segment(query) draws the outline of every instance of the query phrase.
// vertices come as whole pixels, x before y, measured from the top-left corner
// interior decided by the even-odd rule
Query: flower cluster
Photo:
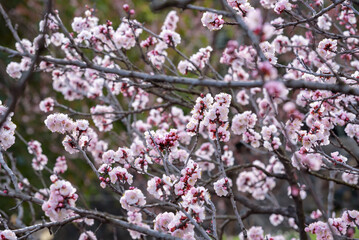
[[[248,229],[247,234],[248,237],[246,238],[249,240],[262,240],[266,239],[271,240],[281,240],[285,239],[285,237],[281,235],[276,236],[272,236],[269,234],[265,235],[264,232],[263,228],[258,226],[252,226],[252,227]],[[243,237],[243,232],[239,234],[239,239],[242,240],[247,239]]]
[[[271,177],[267,177],[265,173],[259,169],[253,167],[251,171],[244,171],[240,173],[236,181],[238,191],[243,192],[248,192],[256,199],[260,200],[264,200],[266,194],[276,186],[275,180]],[[253,162],[253,165],[257,166],[268,171],[272,169],[271,165],[266,167],[263,163],[258,160]]]
[[[147,144],[153,148],[156,149],[158,148],[159,151],[170,150],[176,147],[178,143],[179,136],[177,135],[177,131],[174,129],[172,129],[168,132],[158,130],[155,132],[156,131],[145,132],[145,136]]]
[[[195,221],[199,223],[203,222],[205,218],[205,207],[204,205],[209,203],[210,196],[206,189],[203,187],[193,187],[183,196],[182,197],[183,201],[182,204],[186,212],[190,214]]]
[[[254,128],[255,125],[257,121],[257,117],[256,114],[255,114],[250,111],[246,111],[242,113],[235,115],[232,120],[232,125],[231,130],[232,130],[234,134],[239,135],[243,134],[250,129]]]
[[[197,66],[197,68],[202,70],[206,65],[209,62],[210,54],[213,50],[212,47],[208,46],[209,47],[199,49],[199,51],[195,54],[190,57],[190,61],[186,60],[183,60],[179,62],[178,67],[180,73],[182,74],[186,74],[190,71],[195,71]]]
[[[332,233],[333,233],[340,236],[344,235],[349,234],[348,231],[349,228],[355,228],[359,223],[359,212],[355,210],[348,210],[344,212],[343,212],[342,216],[338,218],[329,218],[327,223],[320,221],[315,222],[310,224],[309,226],[305,228],[305,231],[310,233],[315,234],[317,239],[334,239]],[[328,223],[330,225],[330,229],[328,225]]]
[[[64,173],[67,169],[68,167],[66,162],[66,158],[63,156],[61,156],[56,159],[55,167],[54,165],[53,172],[56,174],[60,174]]]
[[[91,108],[91,110],[92,118],[96,126],[99,130],[100,131],[110,131],[113,127],[112,123],[114,116],[113,111],[114,113],[114,109],[110,106],[101,105],[97,105],[96,107]]]
[[[300,169],[300,167],[303,167],[313,171],[319,171],[321,168],[323,162],[322,159],[321,155],[316,153],[312,153],[307,151],[302,147],[300,150],[294,153],[291,159],[292,163],[292,165],[298,169]]]
[[[164,199],[165,194],[166,195],[170,195],[170,190],[173,184],[172,181],[171,177],[167,176],[164,174],[162,178],[156,177],[154,177],[147,182],[147,191],[153,196],[157,199]]]
[[[149,225],[146,224],[142,222],[142,213],[135,211],[128,211],[127,213],[128,217],[127,218],[128,222],[144,228],[150,228]],[[132,230],[128,229],[129,232],[132,239],[141,239],[145,234]]]
[[[39,171],[43,170],[46,165],[48,161],[48,160],[47,156],[42,153],[42,150],[41,143],[35,140],[31,140],[33,141],[28,142],[28,151],[29,153],[34,155],[34,157],[32,161],[32,166],[35,170]]]
[[[74,123],[72,119],[68,117],[68,115],[60,113],[56,113],[48,116],[45,121],[45,124],[50,131],[53,132],[57,132],[63,134],[73,132],[71,131],[75,128]]]
[[[245,18],[246,17],[250,14],[249,13],[253,12],[254,8],[252,7],[248,1],[249,0],[227,0],[227,1],[229,5],[230,6],[237,11],[238,14]]]
[[[118,166],[114,168],[108,173],[112,184],[115,184],[117,181],[126,182],[130,185],[133,183],[133,176],[124,168]]]
[[[166,49],[169,47],[175,47],[181,42],[181,38],[179,34],[175,32],[179,18],[177,15],[176,11],[170,11],[167,16],[161,29],[162,30],[157,39],[153,39],[152,37],[148,37],[146,40],[141,42],[141,46],[145,48],[149,48],[150,46],[154,46],[154,49],[147,52],[147,56],[152,65],[158,69],[161,69],[166,60],[167,54]]]
[[[349,184],[353,184],[354,185],[358,184],[359,179],[359,175],[357,174],[350,173],[346,172],[345,171],[342,175],[342,180],[347,183]]]
[[[95,234],[91,231],[86,231],[84,232],[80,235],[78,240],[97,240],[97,238]]]
[[[79,195],[76,194],[76,189],[72,186],[70,182],[63,180],[58,179],[56,176],[52,176],[52,184],[50,187],[50,192],[49,199],[42,204],[42,209],[48,217],[49,217],[51,221],[61,221],[76,214],[72,211],[66,207],[74,207]]]
[[[15,142],[15,130],[16,126],[11,120],[13,113],[10,113],[7,118],[5,122],[3,124],[0,129],[0,147],[4,150],[6,150],[12,146]],[[7,107],[4,106],[0,100],[0,117],[2,120],[3,116],[4,115],[5,115],[7,111]]]
[[[200,125],[204,119],[204,115],[207,109],[211,106],[213,102],[213,97],[209,94],[205,95],[207,96],[202,95],[196,99],[196,103],[191,111],[192,116],[186,127],[188,133],[192,136],[193,136],[198,132]]]
[[[119,148],[116,152],[112,150],[109,150],[103,153],[102,158],[102,165],[97,169],[101,176],[99,178],[101,187],[105,188],[107,184],[111,183],[114,184],[118,181],[123,183],[127,182],[130,186],[133,181],[133,175],[128,172],[127,169],[130,168],[130,164],[133,160],[132,154],[130,150],[126,148]],[[124,168],[120,166],[113,167],[118,164],[122,164],[126,167]]]
[[[277,149],[282,145],[280,140],[278,136],[279,134],[276,126],[275,125],[272,125],[268,126],[263,126],[261,131],[262,137],[264,141],[263,146],[270,151],[273,151],[273,149]]]
[[[219,141],[228,142],[230,137],[230,132],[228,131],[229,125],[228,119],[229,107],[231,103],[231,95],[223,93],[215,95],[215,101],[208,109],[205,114],[205,119],[204,117],[203,125],[207,127],[209,133],[209,137],[213,140],[218,139]]]
[[[154,229],[158,231],[169,232],[172,236],[188,240],[194,240],[194,227],[193,225],[189,223],[188,218],[182,213],[177,212],[176,214],[175,214],[171,212],[165,212],[156,216],[155,220],[154,221]]]
[[[184,195],[194,186],[197,181],[201,176],[202,171],[198,164],[193,161],[194,160],[189,160],[185,168],[181,170],[181,176],[178,182],[174,184],[174,191],[176,195],[180,196]]]

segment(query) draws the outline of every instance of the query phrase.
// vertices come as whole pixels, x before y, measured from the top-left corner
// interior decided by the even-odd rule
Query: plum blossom
[[[196,164],[193,160],[189,160],[186,166],[186,168],[181,169],[181,176],[179,180],[174,186],[174,193],[180,196],[185,195],[195,184],[200,177],[201,179],[202,170],[197,163]]]
[[[282,35],[279,35],[273,40],[272,45],[273,45],[275,50],[278,54],[282,54],[287,52],[290,51],[290,47],[289,47],[291,44],[290,39],[287,37]]]
[[[178,66],[179,72],[183,74],[187,74],[189,71],[193,71],[196,70],[196,67],[200,69],[202,69],[205,67],[209,60],[210,54],[213,50],[212,47],[208,46],[209,47],[199,49],[199,51],[195,54],[190,57],[190,61],[187,60],[183,60],[179,62]],[[192,65],[195,64],[195,66]]]
[[[260,200],[264,200],[265,198],[265,194],[267,193],[274,188],[276,184],[273,178],[269,177],[267,177],[265,173],[255,167],[253,167],[251,171],[244,171],[239,174],[237,179],[236,182],[238,190],[238,191],[243,192],[248,192],[256,199]],[[262,169],[266,169],[265,165],[261,162],[257,160],[252,163],[255,165],[262,168]]]
[[[167,232],[169,231],[168,227],[169,223],[171,223],[175,216],[175,214],[171,212],[165,212],[157,215],[154,221],[154,228],[156,231],[160,231]]]
[[[306,232],[310,232],[316,235],[317,239],[333,239],[331,232],[331,231],[328,226],[328,224],[321,221],[319,221],[311,224],[306,228],[305,229]]]
[[[318,48],[317,48],[319,55],[325,59],[329,59],[335,56],[337,51],[337,40],[327,39],[323,39],[323,40],[319,42]]]
[[[49,112],[53,111],[55,103],[55,101],[51,98],[49,97],[40,102],[39,106],[40,110],[46,113]]]
[[[358,184],[359,176],[359,175],[352,173],[344,172],[342,175],[342,180],[347,183],[349,184],[353,184],[354,185]]]
[[[140,37],[138,36],[142,33],[143,29],[136,26],[141,24],[136,21],[137,20],[131,21],[133,20],[128,20],[124,18],[123,17],[122,22],[118,28],[113,34],[113,40],[115,44],[118,48],[121,48],[130,49],[136,45],[136,37]]]
[[[273,44],[271,44],[267,41],[260,43],[260,46],[263,53],[269,62],[269,63],[274,64],[278,63],[277,62],[277,57],[275,55],[275,48]]]
[[[74,207],[78,197],[76,193],[76,189],[72,186],[70,182],[64,180],[60,180],[55,177],[53,183],[50,187],[50,194],[49,199],[42,204],[42,209],[45,213],[50,219],[52,221],[61,221],[76,214],[73,211],[65,207]]]
[[[60,113],[56,113],[48,116],[45,121],[45,124],[50,131],[53,132],[57,132],[63,134],[67,132],[71,132],[74,129],[75,125],[75,124],[72,119],[68,117],[68,115]]]
[[[318,17],[318,22],[317,24],[319,28],[325,30],[329,30],[332,24],[332,20],[328,14],[323,14],[322,16]]]
[[[317,210],[312,212],[310,216],[312,219],[318,219],[322,216],[322,212],[318,209]]]
[[[147,191],[156,198],[159,199],[161,199],[165,196],[163,195],[168,195],[170,194],[170,190],[172,186],[172,181],[170,177],[165,175],[163,175],[162,179],[158,177],[155,177],[148,181],[147,184]]]
[[[265,84],[264,87],[266,90],[270,98],[272,98],[275,102],[279,103],[283,101],[282,100],[286,99],[287,95],[289,91],[288,90],[282,82],[274,81],[270,81]]]
[[[282,223],[282,222],[284,219],[285,218],[281,215],[275,214],[271,214],[269,219],[271,223],[273,226],[277,226]]]
[[[9,74],[9,76],[13,78],[18,79],[21,77],[22,73],[21,71],[22,71],[20,63],[15,62],[11,62],[10,65],[9,63],[6,69],[7,74]]]
[[[91,231],[88,231],[84,232],[80,235],[79,240],[97,240],[97,238],[93,232]]]
[[[99,130],[100,131],[105,131],[103,132],[110,131],[113,127],[112,120],[114,117],[115,116],[111,113],[114,111],[112,107],[113,106],[97,105],[96,107],[92,107],[91,110],[92,118],[96,126]]]
[[[165,43],[170,46],[176,46],[181,42],[181,38],[179,34],[171,30],[166,30],[168,29],[164,30],[160,33],[160,36]]]
[[[173,10],[168,13],[163,24],[162,29],[163,30],[168,30],[175,31],[175,30],[177,26],[178,20],[179,22],[179,17],[177,15],[176,11]]]
[[[258,227],[254,226],[249,229],[248,230],[247,235],[249,240],[263,240],[265,239],[263,235],[264,235],[264,231],[263,231],[262,227]],[[243,240],[244,239],[243,234],[242,232],[239,237],[240,237],[241,240]]]
[[[312,153],[308,152],[302,148],[301,149],[301,150],[294,153],[291,159],[292,163],[292,165],[298,169],[300,169],[300,167],[308,168],[310,170],[314,171],[318,171],[321,169],[322,163],[322,156],[321,158],[320,154]]]
[[[28,151],[29,153],[34,155],[34,157],[32,161],[32,166],[35,170],[39,171],[43,170],[46,165],[48,161],[48,160],[47,156],[42,153],[42,150],[41,143],[35,140],[31,140],[33,141],[28,142]]]
[[[121,206],[128,211],[132,211],[132,212],[141,210],[138,208],[146,204],[145,196],[143,195],[142,191],[137,188],[132,188],[134,189],[126,190],[120,200]]]
[[[212,31],[219,30],[223,27],[224,21],[222,18],[222,15],[219,15],[215,13],[209,12],[205,12],[202,17],[201,20],[202,23],[204,27],[206,27],[210,30]]]
[[[0,147],[4,149],[5,151],[12,146],[15,142],[15,132],[16,126],[11,120],[13,113],[10,113],[7,118],[3,124],[0,129]],[[7,111],[7,107],[4,106],[0,100],[0,115],[1,119],[2,117]]]
[[[229,125],[228,120],[229,107],[231,103],[231,95],[223,93],[215,95],[215,101],[208,109],[205,113],[205,116],[203,121],[203,125],[207,127],[209,133],[209,137],[214,141],[218,136],[219,141],[228,142],[230,137],[230,133],[228,130]]]
[[[290,11],[292,8],[292,4],[287,0],[279,0],[275,5],[274,10],[277,14],[281,14],[282,12],[286,10],[286,11]]]
[[[190,136],[194,136],[198,130],[197,129],[199,128],[200,124],[204,119],[204,115],[207,109],[211,106],[213,102],[213,98],[210,94],[205,95],[207,96],[202,95],[196,99],[196,103],[191,111],[192,116],[190,120],[186,126],[186,130]]]
[[[177,134],[177,130],[176,129],[172,129],[168,132],[157,130],[156,132],[152,131],[148,132],[145,132],[145,137],[147,144],[153,148],[153,149],[157,149],[157,147],[159,151],[170,150],[174,148],[178,145],[178,140],[179,138]]]
[[[228,194],[228,188],[231,187],[232,187],[232,180],[226,177],[220,179],[215,182],[214,183],[214,189],[217,195],[220,196],[227,196]]]
[[[249,97],[246,92],[245,90],[242,90],[238,92],[236,96],[236,99],[239,104],[244,105],[248,105],[249,103]]]
[[[14,232],[10,230],[7,229],[7,230],[0,231],[0,239],[5,240],[16,240],[18,239]]]
[[[235,115],[232,120],[232,126],[231,130],[235,133],[234,134],[240,135],[246,132],[247,128],[248,129],[254,128],[255,125],[257,120],[257,116],[253,113],[250,111],[245,111],[245,112]]]
[[[68,168],[66,162],[66,160],[64,156],[61,156],[57,158],[56,161],[55,165],[53,169],[54,173],[59,174],[60,174],[64,173],[67,169]]]
[[[130,174],[126,169],[119,166],[114,168],[109,172],[109,176],[112,184],[115,184],[117,181],[126,182],[130,185],[133,183],[133,175]]]

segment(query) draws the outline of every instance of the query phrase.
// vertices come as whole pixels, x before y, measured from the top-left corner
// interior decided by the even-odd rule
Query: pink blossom
[[[42,209],[45,213],[50,219],[52,221],[62,221],[62,220],[75,215],[72,210],[66,208],[66,206],[70,207],[74,207],[78,197],[76,193],[76,189],[68,181],[55,179],[53,183],[50,187],[50,194],[49,199],[42,204]]]
[[[329,59],[335,56],[336,55],[337,47],[337,40],[327,39],[325,39],[320,42],[319,41],[318,49],[317,49],[320,56],[324,58],[325,59]]]
[[[275,214],[271,214],[269,219],[271,223],[273,226],[277,226],[282,223],[282,222],[284,219],[285,218],[281,215]]]
[[[15,62],[12,62],[7,66],[6,71],[9,75],[10,77],[18,79],[20,78],[22,74],[21,71],[21,67],[19,63]]]
[[[325,14],[319,17],[318,18],[318,22],[317,24],[319,28],[325,30],[329,30],[332,24],[332,20],[329,16],[328,14]]]
[[[0,231],[0,238],[3,240],[16,240],[18,239],[14,232],[10,230],[2,230],[4,231]]]
[[[286,99],[288,92],[289,92],[282,82],[274,81],[270,81],[265,84],[264,87],[266,90],[270,98],[271,98],[276,102],[280,102]]]
[[[254,114],[250,111],[245,111],[244,113],[238,114],[233,117],[232,123],[232,127],[231,129],[234,133],[235,134],[240,135],[246,132],[247,129],[250,129],[254,127],[256,123],[257,119],[256,115]]]
[[[55,103],[55,101],[51,98],[49,98],[51,97],[47,98],[40,102],[39,106],[40,110],[46,113],[49,112],[53,111]]]
[[[223,178],[221,179],[220,179],[215,182],[214,183],[214,189],[217,195],[220,196],[227,196],[228,194],[228,188],[231,187],[232,187],[232,183],[231,179],[227,178]]]
[[[97,240],[97,238],[93,232],[91,231],[88,231],[84,232],[80,235],[79,240]]]
[[[289,11],[292,9],[292,4],[287,0],[279,0],[275,5],[274,10],[277,14],[281,14],[284,10]]]
[[[146,201],[144,196],[142,192],[137,188],[133,188],[135,189],[126,190],[120,200],[121,206],[128,211],[139,211],[139,207],[140,207],[146,204]]]
[[[171,30],[166,30],[168,29],[164,30],[160,33],[160,36],[165,43],[170,46],[176,46],[181,42],[181,38],[179,34]]]
[[[133,182],[133,175],[132,175],[124,168],[118,166],[118,167],[113,168],[109,173],[109,176],[111,180],[111,183],[114,184],[118,181],[121,181],[122,183],[127,182],[130,186]]]
[[[352,173],[344,172],[342,175],[342,177],[343,181],[349,184],[357,185],[355,184],[357,184],[359,179],[359,175]]]
[[[223,27],[224,21],[222,18],[222,15],[220,15],[210,12],[205,12],[202,17],[201,20],[202,23],[205,28],[206,26],[209,30],[213,31],[215,30],[219,30]]]

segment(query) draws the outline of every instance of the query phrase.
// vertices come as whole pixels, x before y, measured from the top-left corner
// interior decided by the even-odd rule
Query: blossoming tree
[[[65,26],[58,11],[47,1],[37,37],[31,40],[20,38],[13,22],[0,4],[0,11],[16,42],[15,48],[0,46],[0,50],[14,58],[5,70],[16,86],[7,102],[0,103],[0,197],[17,200],[15,209],[0,209],[1,239],[34,239],[33,233],[45,228],[74,224],[89,226],[99,223],[125,228],[133,239],[222,239],[227,224],[232,221],[241,239],[285,239],[276,231],[269,232],[247,220],[259,215],[268,219],[273,226],[297,233],[297,238],[306,239],[313,233],[317,239],[339,239],[352,238],[359,223],[359,211],[352,209],[334,210],[335,189],[345,187],[345,191],[359,190],[359,157],[357,149],[359,144],[359,66],[358,1],[340,0],[264,0],[258,1],[236,0],[213,1],[213,8],[200,6],[196,1],[181,0],[151,2],[152,10],[163,10],[171,8],[159,32],[136,20],[136,11],[124,2],[122,23],[117,27],[109,20],[100,20],[91,8],[73,19],[71,26]],[[35,134],[32,141],[24,139],[21,132],[17,132],[13,117],[29,77],[33,72],[43,72],[51,76],[53,90],[63,96],[55,98],[55,93],[38,103],[45,120],[38,123],[46,126],[49,134],[61,135],[64,141],[52,144],[63,145],[63,156],[49,160]],[[82,189],[63,178],[72,155],[81,158],[96,177],[94,183],[100,192],[110,194],[118,203],[114,208],[124,209],[123,215],[91,209],[79,201]],[[202,28],[197,30],[209,34],[226,29],[243,34],[243,40],[230,39],[224,51],[211,46],[203,46],[188,55],[180,50],[182,37],[177,26],[188,10],[199,12]],[[23,176],[17,167],[16,154],[10,147],[19,140],[33,157],[29,162],[35,173],[48,172],[52,177],[42,179],[43,186],[36,186]],[[25,213],[19,214],[15,222],[11,221],[6,213],[20,211],[24,203],[41,206],[41,211],[28,213],[33,216],[43,216],[43,222],[29,225],[23,218]],[[121,144],[114,138],[106,138],[106,132],[116,133],[115,125],[120,125],[126,133],[125,143]],[[103,239],[85,227],[78,235],[80,239]],[[238,156],[236,146],[239,142],[252,155],[251,160]],[[78,111],[69,105],[74,101],[89,105],[89,112]],[[325,183],[327,196],[319,196],[314,188],[316,182]],[[139,53],[141,65],[131,58],[130,52]],[[287,193],[283,196],[277,189],[284,185]],[[307,204],[315,211],[308,211]]]

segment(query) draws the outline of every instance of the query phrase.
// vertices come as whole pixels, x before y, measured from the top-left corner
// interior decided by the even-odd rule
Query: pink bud
[[[129,10],[129,5],[128,4],[124,4],[123,6],[123,10],[126,12],[130,11]]]

